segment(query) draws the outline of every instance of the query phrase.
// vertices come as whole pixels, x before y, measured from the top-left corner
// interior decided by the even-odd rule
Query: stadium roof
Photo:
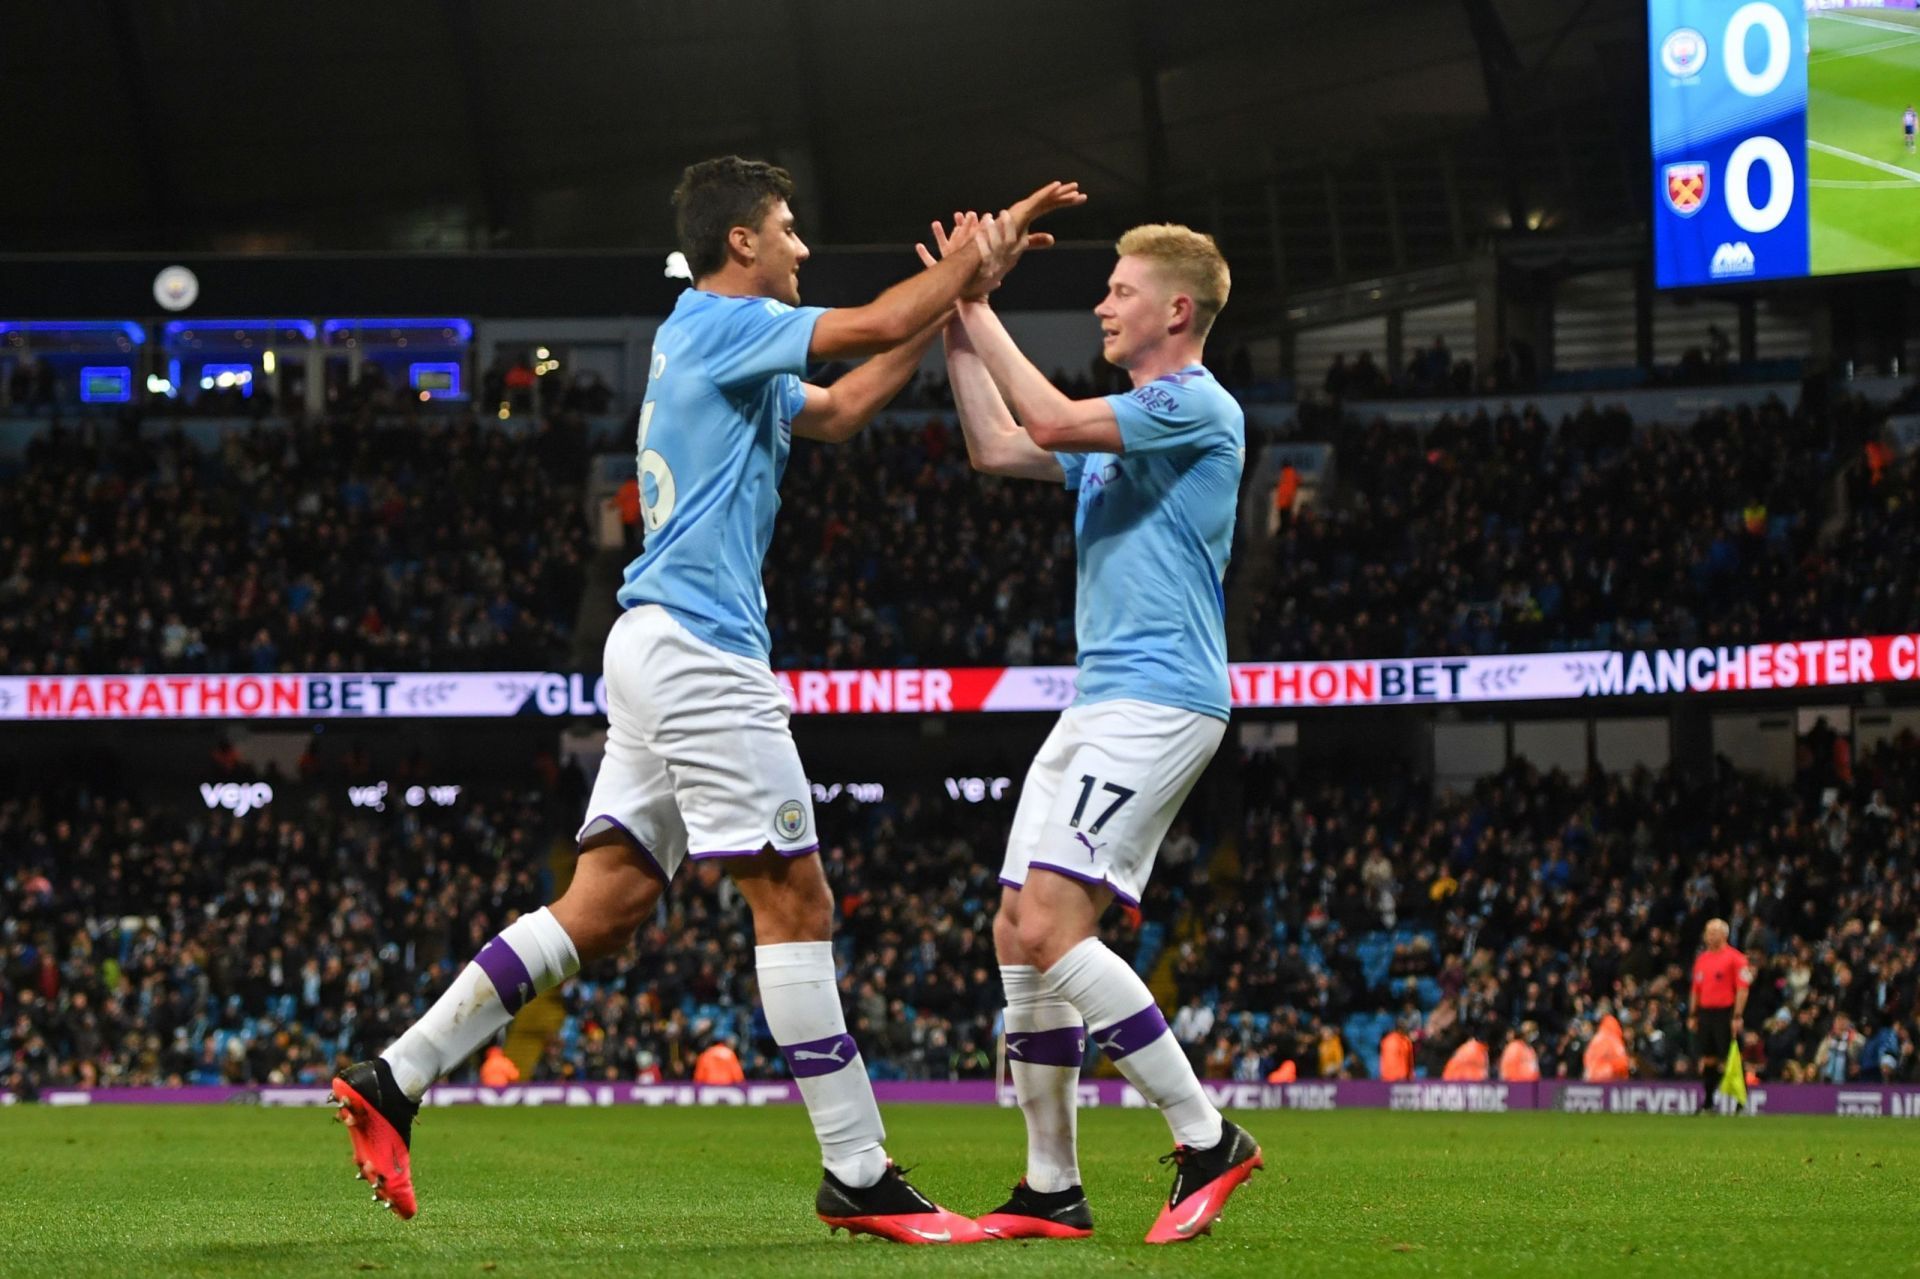
[[[1008,200],[1041,178],[1077,177],[1101,199],[1071,231],[1099,237],[1137,217],[1219,213],[1220,189],[1275,173],[1312,208],[1328,207],[1316,172],[1445,150],[1488,126],[1490,86],[1516,117],[1593,101],[1622,101],[1630,121],[1643,97],[1644,17],[1637,8],[1588,0],[1223,0],[1184,4],[988,1],[953,7],[900,0],[590,0],[546,7],[496,0],[428,0],[315,8],[205,0],[165,4],[32,2],[8,7],[0,64],[10,198],[0,205],[0,250],[621,247],[669,241],[668,192],[685,162],[727,150],[782,160],[804,181],[800,211],[815,237],[842,243],[903,240],[941,209]],[[1469,233],[1484,210],[1470,170],[1451,179],[1467,189]],[[1589,161],[1578,138],[1560,140],[1563,165]]]

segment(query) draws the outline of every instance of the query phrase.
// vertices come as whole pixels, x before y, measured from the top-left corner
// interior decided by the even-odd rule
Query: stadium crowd
[[[1823,413],[1790,413],[1779,405],[1706,414],[1687,428],[1635,427],[1620,412],[1588,409],[1555,427],[1531,409],[1443,421],[1429,431],[1315,415],[1302,424],[1337,441],[1337,484],[1282,522],[1235,655],[1267,660],[1424,656],[1612,646],[1685,646],[1900,630],[1914,611],[1916,463],[1862,447],[1876,418],[1845,400]],[[586,581],[585,426],[565,412],[527,436],[440,414],[387,418],[369,409],[309,424],[259,425],[200,452],[178,434],[144,438],[103,425],[53,429],[0,484],[0,673],[565,667]],[[912,409],[841,447],[795,442],[765,576],[775,664],[796,667],[1070,664],[1074,657],[1073,496],[1048,485],[974,474],[949,412]],[[929,379],[913,398],[936,406],[945,388]]]
[[[232,432],[203,452],[178,431],[154,438],[105,420],[54,430],[29,445],[24,466],[0,479],[0,674],[372,669],[544,669],[564,662],[581,595],[587,536],[580,513],[587,440],[577,420],[556,417],[522,437],[480,427],[470,419],[422,415],[387,420],[363,414]]]
[[[1249,760],[1245,838],[1237,858],[1205,868],[1216,906],[1174,967],[1182,1004],[1197,1001],[1225,1037],[1199,1051],[1248,1053],[1258,1012],[1277,1007],[1282,1028],[1265,1060],[1310,1058],[1318,1073],[1377,1073],[1380,1041],[1397,1029],[1416,1068],[1438,1078],[1470,1039],[1493,1061],[1516,1035],[1530,1047],[1543,1076],[1582,1077],[1596,1030],[1608,1016],[1620,1022],[1633,1074],[1650,1078],[1690,1076],[1689,971],[1707,920],[1724,917],[1754,970],[1742,1057],[1760,1077],[1791,1081],[1920,1079],[1920,953],[1915,858],[1920,849],[1920,744],[1909,735],[1854,761],[1822,724],[1803,743],[1800,779],[1789,787],[1719,765],[1711,778],[1691,779],[1676,770],[1567,778],[1518,763],[1464,795],[1434,795],[1407,783],[1362,788],[1333,780],[1289,781],[1258,757]],[[1839,1037],[1846,1057],[1832,1065],[1829,1041]]]
[[[1709,412],[1687,427],[1635,426],[1621,411],[1588,409],[1554,426],[1532,408],[1444,420],[1424,433],[1384,422],[1336,427],[1340,494],[1288,521],[1273,549],[1275,565],[1250,622],[1252,655],[1269,660],[1451,655],[1608,646],[1681,646],[1866,633],[1856,628],[1888,612],[1869,559],[1821,540],[1822,525],[1835,508],[1835,472],[1856,456],[1876,418],[1863,404],[1842,401],[1826,412],[1790,412],[1778,404]],[[1898,560],[1902,552],[1875,527],[1885,508],[1874,508],[1861,522],[1876,555]]]
[[[949,419],[929,417],[917,429],[906,425],[868,431],[847,445],[827,447],[797,441],[783,486],[783,504],[766,567],[768,610],[776,664],[807,668],[933,665],[1064,664],[1072,662],[1075,573],[1074,497],[1055,485],[978,475],[971,470],[962,435]]]
[[[1206,847],[1182,824],[1169,839],[1138,925],[1115,914],[1108,939],[1153,980],[1203,1074],[1247,1080],[1378,1075],[1382,1042],[1403,1035],[1407,1069],[1440,1077],[1470,1040],[1496,1059],[1514,1036],[1528,1042],[1543,1075],[1583,1076],[1596,1028],[1616,1017],[1636,1077],[1688,1077],[1687,972],[1705,919],[1724,916],[1756,969],[1744,1040],[1748,1065],[1766,1079],[1916,1080],[1915,848],[1920,846],[1920,744],[1908,739],[1833,771],[1813,756],[1803,785],[1786,787],[1726,771],[1700,782],[1672,773],[1562,778],[1519,765],[1457,797],[1402,779],[1366,785],[1285,778],[1264,755],[1245,761],[1246,825]],[[86,794],[9,797],[0,808],[0,1089],[30,1095],[48,1085],[323,1081],[333,1066],[383,1048],[510,915],[550,900],[585,780],[568,767],[544,789],[477,797],[457,808],[352,809],[332,798],[286,798],[258,812],[166,811]],[[911,797],[863,806],[842,798],[821,813],[841,921],[837,947],[850,1023],[876,1076],[918,1078],[989,1077],[1000,1001],[989,929],[1008,808]],[[563,990],[534,1079],[687,1079],[703,1049],[729,1042],[751,1078],[782,1073],[752,986],[749,917],[729,881],[709,866],[684,876],[628,956],[596,964]]]

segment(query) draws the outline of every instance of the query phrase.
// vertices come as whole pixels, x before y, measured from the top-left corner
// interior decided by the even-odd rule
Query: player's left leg
[[[833,900],[817,851],[787,856],[769,848],[752,857],[728,859],[729,870],[754,916],[756,970],[764,1014],[805,1102],[820,1145],[825,1172],[816,1203],[817,1213],[832,1227],[908,1243],[964,1243],[985,1238],[971,1220],[940,1207],[916,1190],[890,1161],[883,1146],[884,1128],[860,1050],[846,1028],[831,943]]]

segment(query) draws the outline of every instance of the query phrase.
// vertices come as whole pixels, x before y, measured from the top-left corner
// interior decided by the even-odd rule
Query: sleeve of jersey
[[[1205,398],[1171,382],[1156,381],[1126,393],[1106,397],[1117,421],[1126,454],[1131,455],[1173,452],[1207,446],[1217,438],[1224,427],[1217,416],[1209,411]]]
[[[707,370],[717,385],[730,387],[766,379],[781,373],[804,375],[812,332],[824,307],[790,307],[774,299],[760,299],[748,304],[736,305],[716,329],[704,357]]]
[[[806,402],[804,384],[800,376],[789,374],[782,376],[782,399],[786,418],[789,423],[804,410]]]
[[[1064,487],[1070,491],[1077,491],[1080,486],[1084,464],[1084,455],[1060,452],[1053,455],[1061,467],[1064,477]]]

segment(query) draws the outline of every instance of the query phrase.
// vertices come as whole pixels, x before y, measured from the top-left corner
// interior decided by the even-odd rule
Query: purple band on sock
[[[1156,1004],[1150,1003],[1146,1008],[1103,1029],[1093,1032],[1093,1042],[1112,1060],[1117,1061],[1149,1045],[1168,1032],[1168,1025]]]
[[[780,1046],[791,1073],[795,1078],[808,1078],[835,1072],[853,1063],[858,1058],[858,1049],[852,1035],[846,1033],[814,1041]]]
[[[1085,1027],[1079,1026],[1046,1030],[1009,1032],[1006,1036],[1006,1052],[1010,1060],[1032,1065],[1079,1068],[1085,1059],[1087,1040]]]
[[[521,957],[499,936],[494,936],[478,954],[475,961],[491,981],[506,1011],[510,1014],[515,1013],[536,994],[530,973]]]

